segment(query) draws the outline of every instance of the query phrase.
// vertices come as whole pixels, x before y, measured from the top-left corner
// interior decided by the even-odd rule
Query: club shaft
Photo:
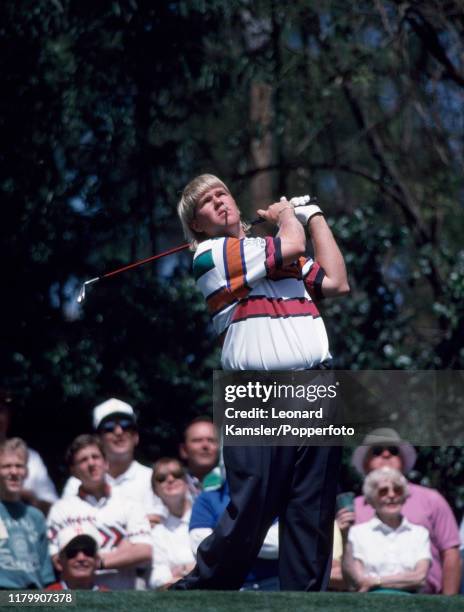
[[[101,279],[110,277],[116,275],[125,271],[164,257],[183,250],[185,250],[191,246],[187,243],[167,250],[155,255],[137,261],[122,267],[109,272],[105,274],[100,277]]]

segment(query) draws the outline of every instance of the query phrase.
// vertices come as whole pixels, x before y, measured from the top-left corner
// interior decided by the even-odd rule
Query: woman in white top
[[[400,471],[386,467],[369,472],[364,482],[363,493],[366,499],[375,509],[376,514],[370,521],[350,527],[348,538],[348,542],[344,552],[343,561],[344,574],[359,592],[374,590],[420,591],[425,584],[425,580],[431,559],[429,534],[426,528],[411,523],[401,514],[402,506],[408,494],[407,481]]]
[[[167,518],[160,524],[155,526],[152,530],[153,552],[153,563],[149,584],[152,589],[165,589],[185,575],[194,567],[195,561],[190,545],[189,532],[189,524],[191,512],[191,502],[184,468],[178,459],[166,457],[158,460],[153,466],[152,485],[154,493],[160,497],[169,511]]]

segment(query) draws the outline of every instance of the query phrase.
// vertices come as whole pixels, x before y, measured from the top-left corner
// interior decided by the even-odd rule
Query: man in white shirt
[[[166,516],[167,512],[161,501],[152,491],[151,482],[152,470],[134,459],[135,449],[139,441],[136,416],[132,406],[116,398],[112,398],[96,406],[93,411],[93,426],[101,441],[108,464],[108,471],[106,475],[107,482],[115,490],[141,505],[153,523],[159,522],[160,517]],[[79,480],[71,475],[64,488],[62,498],[76,495],[80,485]]]
[[[143,508],[138,504],[111,488],[105,477],[108,466],[100,439],[96,436],[84,434],[75,439],[68,450],[66,458],[72,474],[81,482],[77,495],[60,500],[52,506],[47,520],[50,554],[55,561],[59,551],[58,534],[64,528],[72,525],[89,523],[98,530],[100,538],[100,568],[96,580],[97,584],[103,583],[112,590],[131,589],[135,588],[136,568],[151,562],[152,555],[150,527]]]

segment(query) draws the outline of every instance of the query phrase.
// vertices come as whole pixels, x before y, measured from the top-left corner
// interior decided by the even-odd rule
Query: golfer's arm
[[[276,237],[280,238],[282,258],[284,265],[292,263],[305,253],[306,247],[306,237],[303,227],[294,214],[293,208],[289,206],[279,214],[279,230]]]
[[[325,297],[333,297],[346,294],[350,291],[345,264],[343,256],[325,219],[322,215],[318,214],[311,217],[308,223],[308,228],[312,241],[314,252],[314,258],[321,266],[325,272],[325,276],[322,282],[322,292]]]

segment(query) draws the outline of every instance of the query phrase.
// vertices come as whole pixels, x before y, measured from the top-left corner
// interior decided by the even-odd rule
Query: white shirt
[[[368,575],[374,575],[385,576],[413,570],[420,560],[431,560],[429,532],[425,527],[413,524],[403,517],[401,525],[396,529],[391,528],[376,517],[365,523],[355,525],[349,530],[348,539],[353,548],[353,557],[361,561],[364,565],[365,570]]]
[[[163,517],[167,516],[168,510],[158,496],[154,494],[151,484],[152,469],[134,460],[126,471],[115,478],[107,473],[106,480],[111,487],[113,491],[119,491],[123,496],[140,505],[144,510],[146,514],[157,514]],[[72,476],[67,481],[63,490],[62,499],[71,496],[77,495],[81,484],[80,480]]]
[[[24,489],[31,490],[39,499],[53,504],[58,498],[57,492],[55,486],[50,478],[46,467],[38,452],[28,447],[28,461],[27,465],[28,471],[28,475],[23,485]]]
[[[464,550],[464,516],[461,522],[459,534],[460,534],[460,549],[461,551]]]
[[[102,552],[110,551],[116,548],[122,539],[126,538],[133,543],[151,544],[150,526],[144,510],[137,504],[132,502],[117,491],[110,491],[108,496],[97,499],[91,495],[79,496],[70,496],[56,502],[50,510],[47,520],[50,556],[58,553],[57,538],[58,532],[65,527],[87,522],[99,531],[100,538],[99,547]],[[135,589],[136,570],[132,567],[116,570],[103,570],[97,573],[96,584],[102,584],[113,590],[128,589]]]
[[[173,580],[172,568],[179,565],[186,565],[194,563],[195,559],[191,549],[188,529],[191,513],[190,507],[181,518],[169,514],[164,523],[155,526],[152,531],[153,557],[152,571],[149,582],[151,588],[155,589]]]

